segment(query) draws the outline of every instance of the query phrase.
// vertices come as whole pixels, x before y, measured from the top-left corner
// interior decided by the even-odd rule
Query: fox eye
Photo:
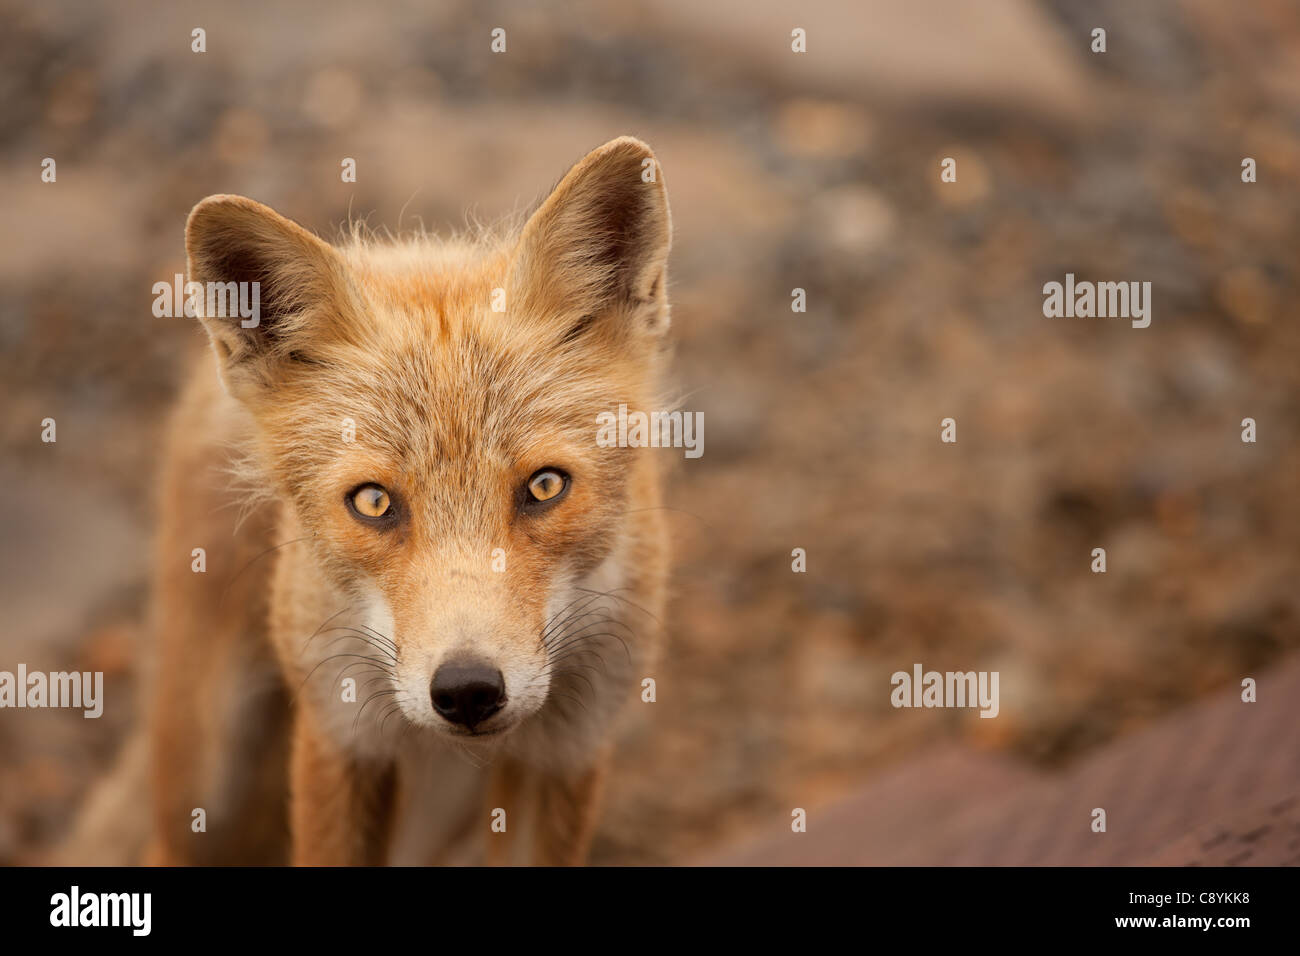
[[[567,489],[569,480],[566,474],[556,469],[546,468],[539,471],[532,475],[527,484],[529,503],[538,503],[554,501]]]
[[[350,493],[347,500],[354,513],[360,517],[367,519],[377,519],[389,517],[392,512],[392,503],[389,495],[386,490],[379,486],[371,483],[362,485]]]

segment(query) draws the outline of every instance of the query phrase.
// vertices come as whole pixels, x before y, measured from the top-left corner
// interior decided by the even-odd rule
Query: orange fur
[[[618,710],[635,698],[653,655],[668,559],[653,450],[597,447],[596,414],[618,407],[657,408],[668,321],[665,272],[671,226],[661,177],[643,178],[649,147],[624,137],[597,149],[573,168],[517,235],[443,244],[426,237],[384,245],[357,235],[335,248],[248,198],[215,195],[194,207],[186,233],[192,281],[259,281],[263,314],[257,328],[242,329],[238,319],[203,317],[218,363],[197,370],[176,413],[164,483],[158,585],[159,676],[152,714],[155,861],[353,863],[430,861],[581,862],[593,827],[603,763]],[[506,704],[471,737],[440,716],[430,703],[429,683],[440,664],[467,653],[500,669]],[[349,490],[367,482],[384,486],[397,506],[396,524],[380,528],[361,520],[345,506]],[[550,466],[571,476],[564,499],[537,513],[520,504],[530,474]],[[207,548],[207,573],[189,571],[190,552]],[[207,812],[207,832],[191,831],[192,809]],[[505,810],[506,833],[490,829],[496,809]],[[356,679],[356,702],[342,700],[347,677]],[[505,312],[491,309],[498,289],[505,293]]]

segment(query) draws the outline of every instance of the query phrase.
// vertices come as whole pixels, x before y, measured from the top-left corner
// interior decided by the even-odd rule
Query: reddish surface
[[[784,832],[744,848],[707,858],[704,862],[735,865],[1300,865],[1300,764],[1295,747],[1300,718],[1300,657],[1284,667],[1259,677],[1257,703],[1244,703],[1237,692],[1226,692],[1115,743],[1056,775],[1036,775],[993,755],[954,749],[911,763],[873,783],[845,801],[810,812],[807,833]],[[1106,809],[1106,833],[1092,832],[1092,810]]]

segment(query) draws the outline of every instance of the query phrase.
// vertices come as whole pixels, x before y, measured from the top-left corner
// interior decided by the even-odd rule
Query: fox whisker
[[[295,693],[294,700],[296,702],[297,696],[302,690],[310,679],[321,666],[331,660],[346,657],[358,658],[362,661],[370,661],[377,665],[382,669],[387,663],[382,659],[368,656],[350,653],[337,653],[324,658],[315,665],[308,673]]]
[[[634,636],[630,628],[618,619],[606,616],[567,633],[547,647],[548,653],[553,654],[559,651],[576,640],[581,640],[587,631],[593,628],[605,626],[619,626],[624,628],[630,636]]]
[[[581,612],[604,595],[598,593],[591,597],[584,595],[575,599],[553,617],[551,623],[543,629],[542,638],[544,643],[556,629],[565,625],[577,614]],[[580,601],[585,602],[579,607],[569,612],[571,608]]]
[[[396,695],[399,691],[395,688],[378,691],[370,695],[362,704],[358,711],[353,724],[353,732],[355,735],[360,718],[363,714],[366,706],[373,700],[379,697]]]
[[[326,626],[343,614],[351,609],[350,607],[345,607],[327,618],[321,624],[303,643],[303,650],[308,646],[313,639],[321,634]]]
[[[618,594],[617,592],[622,591],[631,590],[631,588],[626,586],[612,589],[607,591],[599,592],[579,587],[574,589],[581,591],[585,591],[589,593],[600,594],[616,599],[633,608],[645,614],[649,617],[657,624],[662,625],[662,621],[648,610],[641,605],[629,599]]]
[[[258,561],[270,554],[289,545],[316,537],[314,533],[275,545],[263,551],[249,561],[227,582],[222,591],[218,603],[219,608],[233,584],[241,576]]]
[[[397,657],[389,648],[376,642],[365,633],[349,626],[341,625],[327,629],[324,633],[341,630],[351,632],[328,642],[327,647],[344,640],[359,640],[367,644],[385,655],[393,665],[397,663]]]

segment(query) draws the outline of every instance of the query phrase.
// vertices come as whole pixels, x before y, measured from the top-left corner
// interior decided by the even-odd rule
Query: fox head
[[[410,722],[455,737],[493,736],[514,728],[542,707],[566,656],[601,627],[599,618],[581,617],[586,586],[632,556],[620,553],[620,531],[652,482],[641,450],[598,446],[596,415],[617,407],[645,408],[658,401],[658,372],[669,316],[665,276],[671,229],[666,193],[652,151],[634,138],[619,138],[595,150],[573,167],[517,234],[498,239],[446,244],[426,237],[384,245],[356,237],[334,247],[252,199],[225,195],[207,197],[190,212],[186,235],[190,280],[199,283],[257,283],[257,321],[201,313],[225,388],[245,411],[260,490],[281,503],[282,525],[301,536],[328,598],[308,598],[297,627],[326,629],[332,613],[363,641],[391,683],[392,698]]]

